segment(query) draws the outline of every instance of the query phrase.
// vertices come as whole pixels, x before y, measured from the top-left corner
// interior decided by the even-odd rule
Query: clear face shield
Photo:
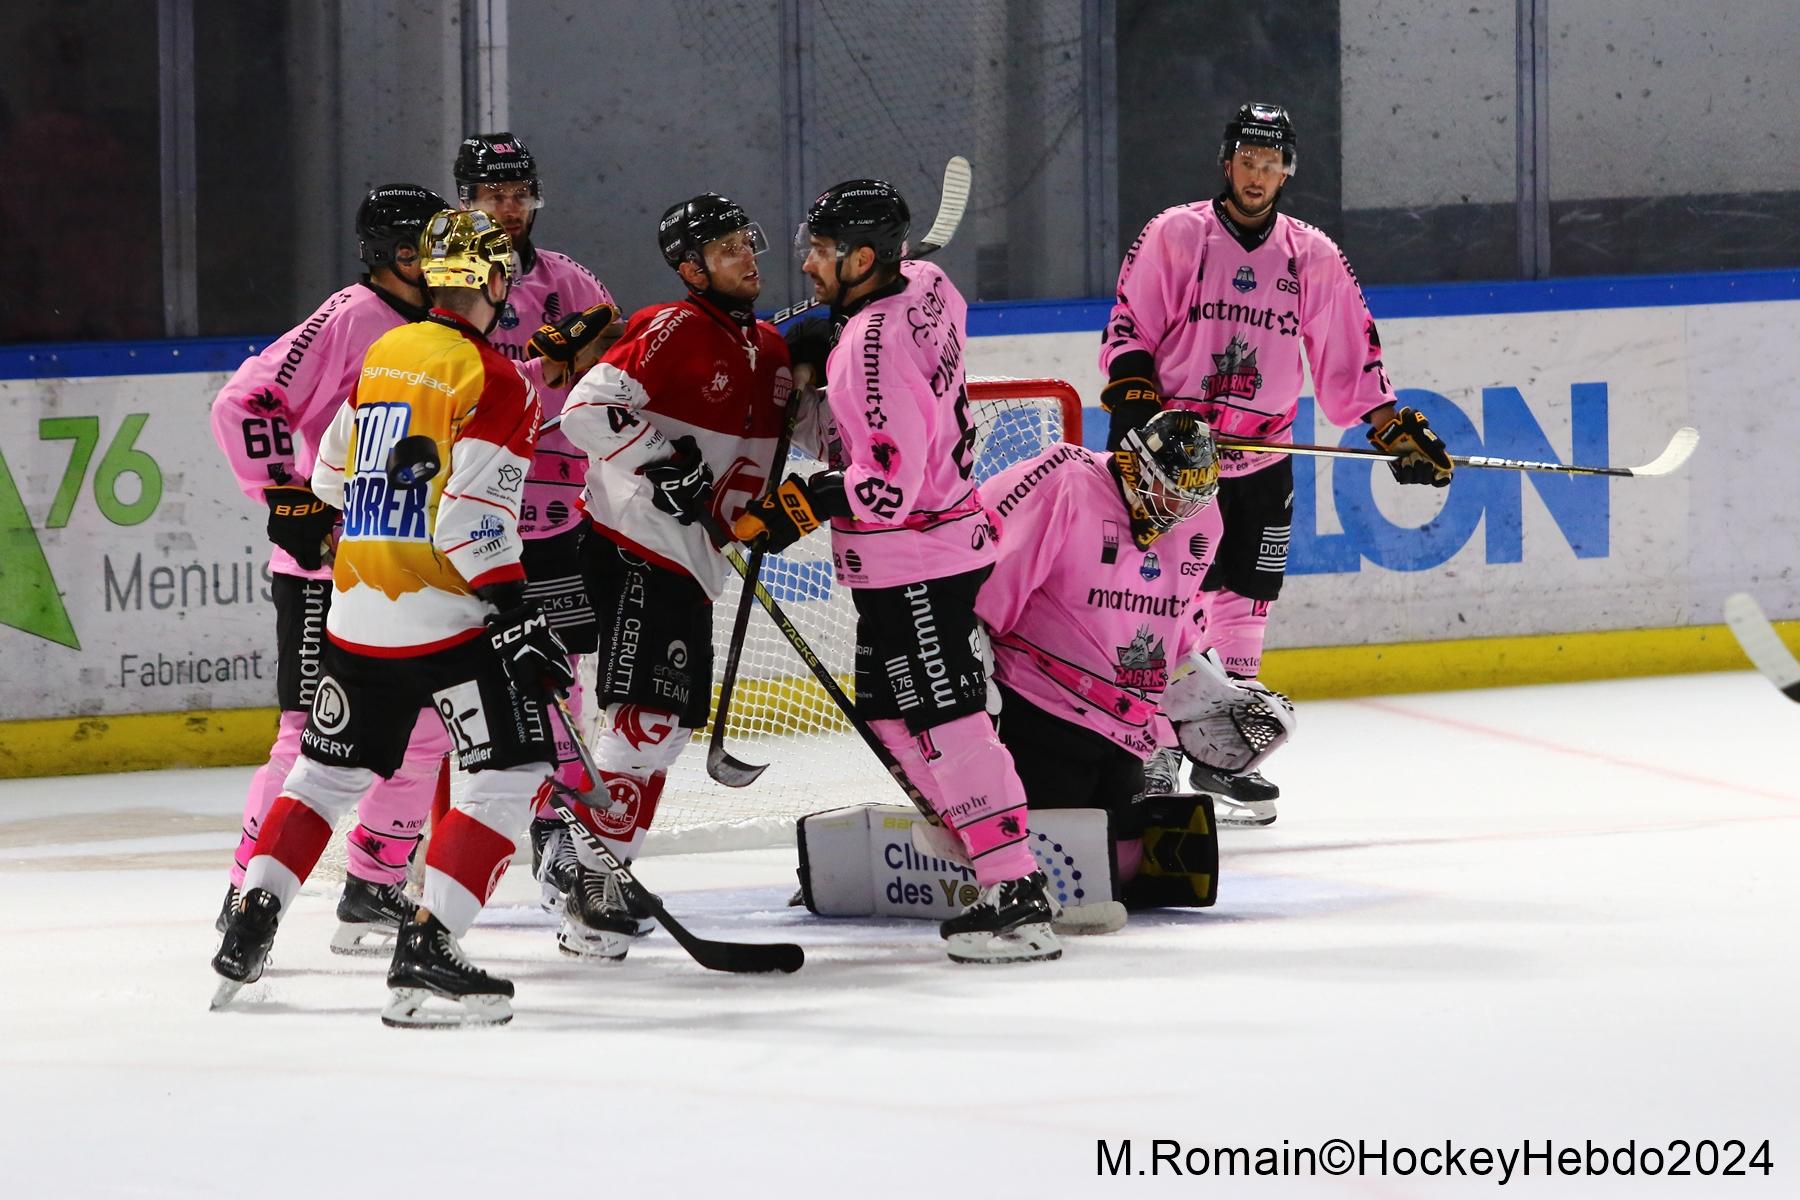
[[[716,256],[722,260],[749,258],[760,258],[770,248],[759,223],[753,223],[707,242],[704,252],[709,261]]]
[[[1290,148],[1273,146],[1251,141],[1239,140],[1230,144],[1228,158],[1236,173],[1253,175],[1260,174],[1290,178],[1295,174],[1297,165],[1297,153]]]

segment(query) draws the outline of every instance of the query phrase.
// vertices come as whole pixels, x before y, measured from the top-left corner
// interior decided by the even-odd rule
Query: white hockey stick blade
[[[1755,599],[1746,593],[1736,593],[1727,598],[1724,608],[1725,620],[1747,656],[1756,668],[1792,701],[1800,702],[1800,663],[1782,640]]]
[[[1628,469],[1631,476],[1660,476],[1669,474],[1680,468],[1691,456],[1696,448],[1700,437],[1698,430],[1692,427],[1683,427],[1677,430],[1664,450],[1651,463]]]
[[[1078,935],[1101,934],[1115,932],[1125,927],[1129,914],[1121,901],[1113,900],[1067,907],[1052,922],[1053,930],[1059,934]]]
[[[920,255],[929,254],[949,243],[957,231],[963,218],[972,185],[972,169],[968,159],[956,154],[946,164],[941,190],[940,207],[935,221],[914,252]]]

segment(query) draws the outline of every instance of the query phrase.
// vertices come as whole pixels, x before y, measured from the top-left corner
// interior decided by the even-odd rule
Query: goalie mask
[[[1209,426],[1194,413],[1178,410],[1161,410],[1140,428],[1127,434],[1110,462],[1130,514],[1133,539],[1143,550],[1170,528],[1202,512],[1217,495],[1219,471],[1216,449]]]

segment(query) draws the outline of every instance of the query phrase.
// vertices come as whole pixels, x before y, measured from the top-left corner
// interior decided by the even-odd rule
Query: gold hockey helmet
[[[420,261],[426,286],[430,288],[483,288],[493,267],[501,267],[510,287],[522,272],[519,258],[510,238],[495,219],[484,211],[445,209],[431,218],[420,237]]]

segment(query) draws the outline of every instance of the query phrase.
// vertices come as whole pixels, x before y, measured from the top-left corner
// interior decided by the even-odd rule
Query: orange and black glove
[[[563,366],[566,372],[578,377],[595,362],[608,346],[601,344],[602,337],[618,318],[617,309],[612,305],[602,303],[565,317],[560,321],[541,325],[527,342],[527,359],[543,357]]]
[[[849,515],[849,506],[844,494],[843,475],[839,472],[819,472],[806,481],[792,475],[772,492],[751,502],[733,525],[735,538],[754,549],[770,553],[780,553],[833,517]]]
[[[1435,487],[1448,486],[1454,471],[1454,464],[1443,442],[1430,427],[1424,415],[1413,407],[1402,407],[1397,414],[1378,428],[1372,428],[1368,436],[1371,443],[1385,454],[1398,456],[1388,464],[1396,480],[1402,484],[1428,484]]]
[[[1151,377],[1152,364],[1147,351],[1133,351],[1119,357],[1113,365],[1114,375],[1101,393],[1101,407],[1111,416],[1105,449],[1116,452],[1127,434],[1141,427],[1163,407],[1163,401],[1156,384]]]
[[[267,534],[269,540],[292,556],[300,567],[307,570],[321,570],[326,540],[339,521],[340,511],[326,503],[306,487],[294,485],[274,485],[264,488],[263,492],[269,511]]]

